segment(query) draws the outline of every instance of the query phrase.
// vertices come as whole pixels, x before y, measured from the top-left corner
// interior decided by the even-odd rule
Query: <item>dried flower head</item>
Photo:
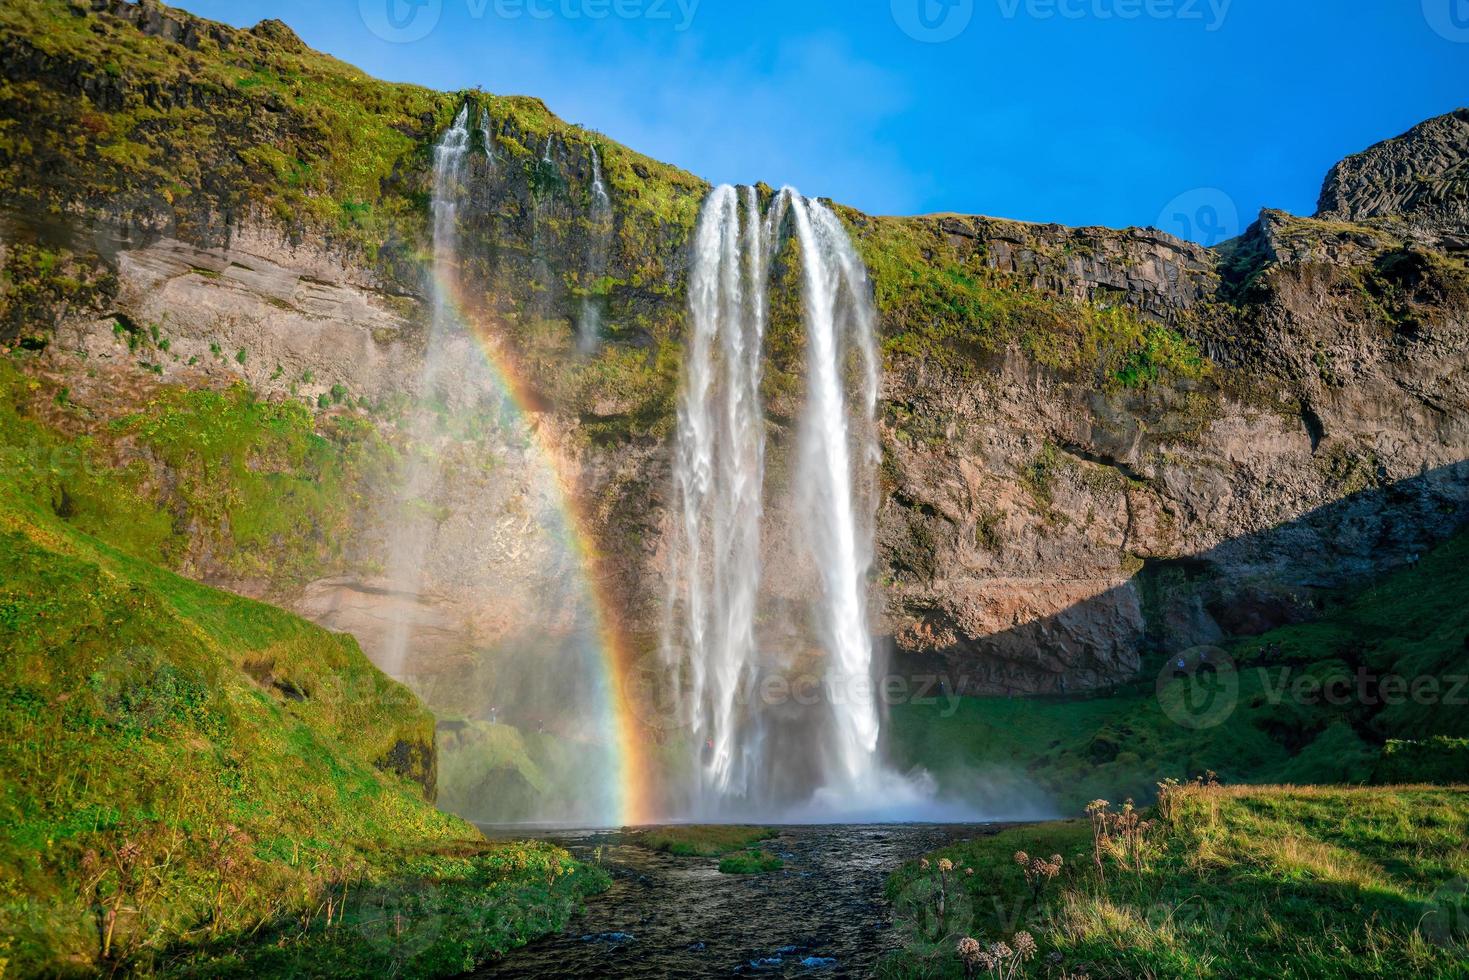
[[[1015,954],[1009,945],[1002,941],[990,945],[988,952],[994,957],[999,960],[1008,960]]]
[[[967,867],[963,870],[966,876],[974,876],[974,869],[971,867]]]
[[[1050,858],[1050,863],[1059,867],[1063,864],[1062,856],[1058,854],[1053,854]]]
[[[941,858],[938,863],[939,871],[946,873],[952,871],[954,866],[952,861],[947,858]]]
[[[1014,935],[1015,952],[1023,959],[1028,960],[1037,953],[1037,945],[1032,935],[1027,931],[1020,931]]]
[[[966,936],[960,939],[957,945],[957,953],[963,962],[971,966],[976,965],[984,953],[982,946],[978,941],[971,937]]]
[[[920,868],[925,871],[929,869],[930,864],[927,858],[921,858],[920,861]]]
[[[1017,851],[1013,856],[1015,863],[1019,865],[1025,865],[1029,863],[1029,857],[1027,853],[1023,851]]]

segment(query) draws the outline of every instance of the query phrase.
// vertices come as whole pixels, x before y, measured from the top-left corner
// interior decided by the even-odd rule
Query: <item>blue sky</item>
[[[557,114],[715,181],[784,183],[876,213],[964,212],[1070,224],[1155,225],[1212,243],[1269,206],[1309,215],[1326,171],[1338,158],[1469,102],[1469,0],[499,0],[173,0],[199,14],[245,26],[267,16],[288,22],[308,43],[383,77],[450,89],[478,86],[495,93],[539,95]]]

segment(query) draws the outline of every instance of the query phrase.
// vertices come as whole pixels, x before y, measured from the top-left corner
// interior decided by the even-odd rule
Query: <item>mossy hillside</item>
[[[429,975],[462,971],[490,954],[560,925],[595,876],[571,877],[577,867],[555,847],[487,846],[472,828],[426,803],[435,783],[434,720],[407,690],[373,668],[352,639],[315,627],[272,607],[192,583],[128,552],[161,555],[173,526],[137,495],[121,493],[105,468],[92,468],[87,440],[66,441],[32,420],[13,414],[5,419],[0,468],[0,666],[0,911],[10,964],[21,975],[118,968],[249,975],[290,962],[291,972]],[[390,943],[382,915],[385,903],[426,931],[422,942]],[[109,529],[127,551],[86,532]]]
[[[1101,850],[1101,873],[1096,866],[1092,828],[1087,819],[1020,827],[943,849],[898,871],[887,885],[905,950],[884,963],[879,975],[889,977],[966,977],[956,949],[959,938],[972,937],[986,947],[1027,930],[1039,948],[1013,975],[1041,977],[1081,971],[1097,977],[1463,976],[1466,951],[1464,876],[1469,875],[1469,796],[1461,788],[1212,787],[1173,789],[1131,852],[1117,833]],[[1015,859],[1016,852],[1063,859],[1061,873],[1035,889]],[[941,860],[955,866],[947,874],[945,915],[936,912]]]
[[[304,45],[278,21],[241,31],[154,3],[95,12],[63,0],[21,0],[0,12],[0,55],[12,69],[0,91],[0,185],[11,194],[11,206],[34,212],[103,218],[208,244],[223,243],[230,225],[263,218],[292,237],[363,258],[416,291],[426,242],[433,144],[466,102],[473,112],[475,200],[516,234],[498,237],[539,251],[561,290],[573,296],[668,291],[678,273],[665,265],[693,225],[705,182],[554,116],[539,99],[472,92],[442,93],[411,85],[382,82]],[[616,210],[608,268],[592,271],[581,261],[592,233],[590,153],[596,147]],[[492,136],[487,147],[478,132],[482,113]],[[45,128],[25,122],[45,118]]]
[[[1192,342],[1172,327],[1145,320],[1125,305],[1106,306],[1069,300],[1039,291],[987,266],[982,245],[959,246],[930,218],[867,217],[849,209],[840,209],[867,265],[884,325],[884,349],[889,360],[920,360],[969,373],[1014,344],[1041,366],[1103,388],[1141,388],[1152,384],[1200,381],[1215,370]]]
[[[1038,699],[960,699],[952,713],[946,704],[894,706],[889,727],[890,751],[900,764],[927,767],[956,792],[971,791],[977,782],[999,794],[1037,789],[1062,811],[1073,810],[1093,797],[1147,799],[1155,783],[1169,775],[1217,770],[1228,782],[1356,783],[1403,777],[1402,768],[1383,752],[1390,740],[1423,743],[1434,764],[1413,778],[1469,782],[1469,769],[1452,741],[1469,735],[1462,699],[1467,695],[1464,646],[1469,634],[1469,533],[1461,533],[1410,567],[1342,596],[1316,621],[1279,629],[1235,643],[1226,652],[1238,669],[1217,675],[1198,674],[1198,685],[1170,678],[1170,667],[1154,657],[1136,685],[1095,697]],[[1433,749],[1435,737],[1449,740]]]
[[[19,355],[0,359],[0,445],[11,481],[73,528],[97,536],[130,555],[199,577],[207,574],[266,578],[281,589],[354,566],[345,549],[364,503],[391,486],[399,455],[383,428],[362,412],[312,412],[299,402],[263,402],[245,388],[189,388],[112,375],[82,402],[40,360]]]

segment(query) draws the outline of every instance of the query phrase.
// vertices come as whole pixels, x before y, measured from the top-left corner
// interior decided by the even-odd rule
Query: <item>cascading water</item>
[[[703,786],[717,798],[750,796],[758,777],[759,717],[739,717],[735,708],[753,665],[764,454],[763,421],[759,396],[764,317],[764,246],[753,189],[747,189],[745,239],[741,240],[740,202],[735,188],[724,185],[706,200],[697,228],[689,287],[691,323],[684,386],[679,405],[676,479],[681,521],[680,575],[676,574],[669,608],[681,610],[678,635],[671,629],[665,632],[665,653],[671,667],[687,658],[690,723],[703,752]]]
[[[486,156],[492,168],[496,165],[497,161],[494,145],[492,121],[487,108],[482,106],[480,110],[478,127]]]
[[[457,252],[458,203],[461,198],[467,152],[470,145],[469,104],[464,105],[435,148],[432,207],[433,273],[429,338],[421,371],[420,393],[431,398],[438,386],[451,338],[462,331],[454,315],[452,298],[447,289],[453,275]],[[414,504],[429,497],[440,474],[435,459],[418,454],[410,460],[401,491],[406,516],[396,524],[389,548],[388,581],[399,594],[416,598],[422,590],[424,561],[433,535],[432,523]],[[417,623],[410,606],[393,618],[385,652],[387,663],[381,666],[390,674],[401,679],[405,669],[410,636]],[[431,443],[431,434],[422,420],[414,422],[412,436],[419,446]]]
[[[798,201],[792,210],[803,257],[805,315],[807,323],[807,402],[801,437],[802,476],[798,484],[811,550],[822,577],[821,623],[825,648],[832,658],[825,677],[835,730],[836,769],[825,789],[844,796],[870,787],[876,762],[879,725],[875,703],[861,692],[871,682],[872,643],[867,624],[866,589],[872,554],[872,488],[879,459],[874,429],[877,365],[872,309],[866,273],[838,219],[819,202]],[[854,347],[859,357],[863,396],[855,413],[847,404],[843,372],[847,352]]]
[[[389,626],[374,659],[384,670],[408,684],[449,727],[440,732],[438,764],[440,804],[468,819],[611,822],[621,813],[620,749],[615,739],[611,681],[604,667],[597,611],[550,448],[521,409],[493,330],[475,329],[494,322],[461,280],[479,257],[471,250],[487,227],[482,180],[494,161],[480,159],[472,132],[481,130],[491,151],[485,116],[466,104],[434,149],[431,208],[433,253],[428,326],[416,401],[404,407],[398,425],[404,468],[398,475],[396,505],[390,514],[386,581],[370,591],[392,598],[376,607]],[[507,582],[504,568],[519,570]]]
[[[871,691],[872,642],[867,627],[867,574],[871,559],[877,452],[874,417],[878,381],[873,312],[866,272],[838,219],[829,209],[786,188],[776,196],[762,218],[756,190],[721,186],[704,202],[695,235],[689,290],[690,320],[678,421],[675,472],[678,523],[663,651],[677,678],[700,763],[694,811],[707,814],[761,812],[802,801],[775,788],[776,738],[805,747],[815,759],[805,791],[831,810],[855,804],[888,779],[877,758],[879,719]],[[806,396],[799,429],[793,516],[804,561],[816,567],[811,606],[827,701],[797,723],[768,710],[760,692],[774,659],[762,650],[762,528],[766,511],[766,424],[761,389],[771,267],[785,238],[788,215],[800,253],[806,349]],[[848,399],[849,375],[855,375],[858,398]]]
[[[589,242],[585,272],[585,278],[589,287],[605,274],[610,249],[613,224],[613,208],[603,178],[599,151],[592,145],[590,152],[592,175],[589,216]],[[601,323],[600,308],[591,295],[583,297],[577,324],[579,349],[585,354],[594,351],[600,341]]]

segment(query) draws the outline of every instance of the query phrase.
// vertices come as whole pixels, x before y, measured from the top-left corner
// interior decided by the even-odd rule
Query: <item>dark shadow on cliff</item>
[[[1094,794],[1116,799],[1119,792],[1147,795],[1156,780],[1215,769],[1236,781],[1369,781],[1387,740],[1469,735],[1469,464],[1466,460],[1390,484],[1370,486],[1280,526],[1235,538],[1198,554],[1146,561],[1131,579],[1052,616],[930,653],[898,651],[892,660],[896,672],[910,678],[938,675],[944,688],[967,696],[959,704],[889,704],[888,750],[900,764],[926,766],[952,782],[999,763],[1048,787],[1066,805]],[[1066,646],[1078,620],[1120,624],[1115,648],[1100,655]],[[936,618],[935,633],[953,627]]]

